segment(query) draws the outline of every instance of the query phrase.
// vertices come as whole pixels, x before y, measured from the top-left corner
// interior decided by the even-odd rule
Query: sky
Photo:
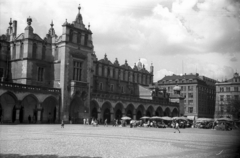
[[[131,67],[140,60],[145,66],[148,71],[152,63],[154,67],[154,82],[162,79],[165,75],[198,73],[201,75],[220,81],[234,77],[233,73],[240,72],[240,0],[137,0],[60,0],[0,0],[0,35],[5,34],[10,18],[18,21],[17,35],[22,33],[27,25],[26,19],[30,16],[33,20],[32,25],[35,33],[44,38],[48,32],[52,20],[53,20],[55,32],[59,37],[62,33],[62,25],[66,19],[69,23],[75,20],[78,10],[79,3],[81,6],[81,12],[85,26],[89,24],[93,35],[94,50],[99,60],[104,58],[104,54],[107,54],[108,59],[113,62],[118,58],[119,63],[124,64],[126,59]]]

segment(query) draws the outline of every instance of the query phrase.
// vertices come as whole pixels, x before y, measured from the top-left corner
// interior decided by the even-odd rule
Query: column
[[[133,110],[133,119],[136,120],[136,110]]]
[[[16,108],[16,116],[15,123],[20,123],[19,119],[20,115],[20,108]]]
[[[43,112],[39,109],[37,109],[37,123],[41,123],[41,112]]]
[[[115,113],[111,112],[111,118],[110,122],[114,120],[114,114]]]

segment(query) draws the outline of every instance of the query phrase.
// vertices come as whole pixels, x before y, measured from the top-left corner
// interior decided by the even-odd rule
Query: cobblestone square
[[[198,157],[239,157],[237,149],[240,141],[238,130],[228,131],[221,131],[202,129],[190,129],[192,128],[181,129],[181,133],[174,133],[175,130],[170,128],[165,129],[149,128],[138,127],[138,128],[103,126],[94,127],[89,125],[67,125],[63,128],[58,125],[0,125],[0,156],[3,157],[84,157],[112,158],[126,158],[145,157],[150,158],[166,157],[170,158],[181,157],[187,157],[191,158]]]

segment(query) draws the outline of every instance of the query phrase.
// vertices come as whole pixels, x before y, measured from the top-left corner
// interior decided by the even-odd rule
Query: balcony
[[[61,93],[61,89],[57,88],[50,88],[46,87],[34,86],[30,85],[18,84],[14,83],[0,82],[0,88],[3,89],[15,91],[29,92],[30,90],[30,92],[41,93],[48,93],[59,94]]]

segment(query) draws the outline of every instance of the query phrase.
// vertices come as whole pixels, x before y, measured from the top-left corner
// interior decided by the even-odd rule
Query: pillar
[[[114,114],[115,113],[111,112],[111,118],[110,123],[113,119],[114,121]]]
[[[16,108],[16,116],[15,123],[20,123],[19,119],[20,117],[20,108]]]
[[[37,123],[41,123],[41,114],[42,110],[38,109],[37,112]]]

